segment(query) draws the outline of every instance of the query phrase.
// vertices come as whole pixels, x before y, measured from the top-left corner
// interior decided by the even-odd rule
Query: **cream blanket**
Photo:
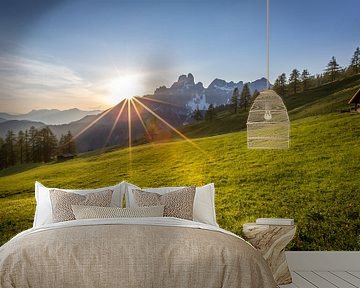
[[[186,288],[195,287],[218,287],[271,288],[276,286],[269,268],[259,252],[241,238],[223,229],[191,221],[168,217],[164,218],[139,218],[74,220],[26,230],[16,236],[0,248],[0,288],[13,287],[63,287],[123,287],[147,287],[161,288],[182,287]]]

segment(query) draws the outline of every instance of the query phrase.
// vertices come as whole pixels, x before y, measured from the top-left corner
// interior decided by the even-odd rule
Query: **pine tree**
[[[250,90],[248,84],[249,83],[246,83],[243,88],[240,99],[240,106],[245,108],[244,109],[246,112],[248,107],[250,103],[251,93],[250,95]]]
[[[285,96],[286,92],[286,86],[287,80],[286,75],[287,74],[283,73],[282,74],[278,76],[278,77],[275,81],[273,89],[280,95],[283,96]]]
[[[31,154],[30,139],[29,135],[28,130],[25,130],[24,137],[24,150],[25,162],[28,163],[30,162],[31,158]]]
[[[72,134],[69,130],[65,137],[66,145],[66,153],[75,154],[76,154],[77,150],[76,149],[76,145],[74,141],[73,135]]]
[[[237,112],[237,111],[239,104],[240,93],[238,87],[236,87],[233,91],[233,93],[231,99],[231,107],[233,107],[235,115]]]
[[[205,116],[205,120],[212,122],[212,121],[215,117],[215,109],[213,105],[214,104],[210,104],[206,112]]]
[[[21,129],[18,133],[16,145],[17,147],[16,151],[17,150],[18,159],[21,165],[22,164],[24,163],[25,155],[24,151],[25,149],[25,136],[23,131]]]
[[[260,93],[256,88],[251,98],[251,102],[253,102]]]
[[[200,112],[199,107],[196,107],[198,108],[194,110],[193,114],[193,118],[197,121],[199,121],[203,119],[203,117],[201,111]]]
[[[33,126],[31,126],[29,130],[29,138],[30,156],[30,161],[36,163],[34,162],[38,162],[37,147],[37,136],[38,132],[36,128]]]
[[[59,141],[58,146],[58,154],[64,154],[66,149],[65,145],[66,141],[65,140],[65,136],[62,134]]]
[[[52,132],[49,127],[44,128],[38,133],[40,133],[42,141],[41,146],[41,157],[42,161],[46,162],[50,162],[53,158],[55,155],[57,147],[57,140],[55,136]]]
[[[301,76],[302,84],[302,90],[305,91],[307,90],[309,85],[308,86],[309,82],[310,74],[307,69],[304,69],[302,72]]]
[[[12,166],[16,164],[16,160],[15,145],[16,141],[15,139],[15,135],[11,130],[7,132],[5,140],[5,147],[7,156],[6,163],[7,161],[7,166]]]
[[[289,79],[289,83],[293,88],[293,93],[296,94],[297,92],[297,90],[299,82],[300,77],[300,73],[297,69],[293,69],[290,75]]]
[[[339,64],[337,62],[335,57],[333,56],[329,62],[325,70],[326,72],[330,77],[331,81],[335,81],[337,76],[341,70],[341,68]]]
[[[358,47],[357,47],[354,53],[352,59],[351,57],[351,62],[350,66],[355,75],[356,74],[360,72],[360,48]]]
[[[58,153],[61,154],[76,154],[76,146],[71,132],[69,130],[66,135],[61,135],[61,136],[58,147]],[[151,130],[151,125],[148,124],[148,130]],[[151,123],[151,122],[152,121],[148,122]]]
[[[0,137],[0,170],[6,168],[7,166],[7,160],[6,162],[7,158],[6,149],[4,140]]]

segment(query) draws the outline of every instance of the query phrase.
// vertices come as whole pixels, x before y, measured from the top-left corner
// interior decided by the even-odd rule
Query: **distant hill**
[[[46,126],[44,123],[40,122],[31,121],[25,120],[6,120],[8,121],[0,122],[0,137],[4,138],[5,137],[7,132],[10,130],[16,134],[21,130],[25,131],[23,130],[29,129],[32,125],[36,128],[42,128]]]
[[[98,110],[86,111],[75,108],[66,110],[50,109],[31,110],[29,113],[23,114],[14,115],[6,113],[0,113],[0,118],[8,120],[26,120],[38,122],[42,122],[48,125],[52,125],[65,124],[75,121],[79,120],[84,117],[88,115],[95,115],[100,113],[102,111]]]

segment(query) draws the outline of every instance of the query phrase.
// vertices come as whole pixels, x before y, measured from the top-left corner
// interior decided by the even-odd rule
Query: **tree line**
[[[12,131],[8,131],[4,139],[0,137],[0,170],[17,164],[30,163],[36,163],[49,162],[55,160],[56,155],[69,153],[74,154],[76,153],[76,146],[70,131],[65,135],[61,135],[59,142],[49,127],[38,129],[32,126],[29,130],[24,131],[20,130],[17,135]]]
[[[341,67],[334,56],[329,61],[323,73],[312,75],[306,68],[301,72],[295,67],[291,72],[288,78],[286,73],[283,73],[276,79],[272,89],[276,91],[279,95],[283,96],[300,93],[309,89],[314,88],[333,81],[343,79],[351,76],[360,73],[360,48],[357,47],[352,56],[348,67]],[[198,121],[204,120],[211,121],[216,118],[218,112],[227,110],[235,114],[242,110],[246,112],[251,105],[253,101],[260,93],[256,90],[255,90],[252,96],[247,82],[243,88],[242,92],[236,87],[233,91],[229,104],[225,104],[214,107],[211,103],[205,113],[198,108],[193,111],[192,118]]]
[[[288,78],[285,73],[280,74],[275,81],[273,88],[278,94],[282,96],[300,93],[309,89],[314,88],[327,83],[337,80],[343,79],[356,74],[360,73],[360,49],[358,46],[352,55],[349,66],[345,67],[341,67],[336,60],[335,56],[332,56],[325,69],[323,73],[312,75],[309,73],[308,69],[305,69],[301,72],[296,68],[293,69]]]

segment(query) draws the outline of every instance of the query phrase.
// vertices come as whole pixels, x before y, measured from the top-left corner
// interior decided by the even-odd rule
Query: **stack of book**
[[[256,220],[256,224],[267,225],[283,225],[287,226],[294,225],[294,219],[276,218],[259,218]]]

